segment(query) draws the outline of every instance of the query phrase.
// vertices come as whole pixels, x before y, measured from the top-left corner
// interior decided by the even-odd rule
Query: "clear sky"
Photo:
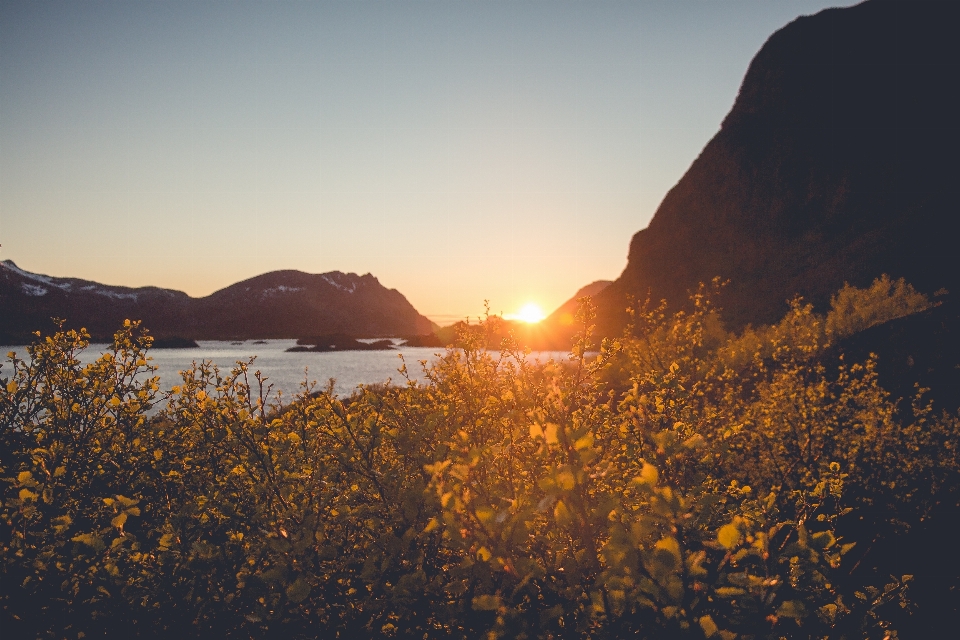
[[[495,311],[513,312],[532,300],[549,312],[590,281],[616,278],[625,266],[630,236],[647,225],[658,204],[714,134],[731,106],[749,62],[770,34],[796,17],[850,2],[729,0],[650,2],[177,2],[6,2],[0,5],[0,255],[31,271],[130,286],[156,285],[202,296],[247,277],[278,269],[372,273],[385,285],[402,291],[418,310],[441,323],[480,313],[487,298]]]

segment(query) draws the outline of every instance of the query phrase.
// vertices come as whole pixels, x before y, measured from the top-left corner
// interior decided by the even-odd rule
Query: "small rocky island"
[[[442,347],[446,346],[445,342],[435,333],[429,333],[427,334],[409,336],[403,339],[405,340],[399,346],[416,347]]]
[[[174,349],[195,348],[199,348],[199,344],[195,340],[188,338],[173,336],[168,337],[161,337],[155,338],[151,346],[154,349]]]
[[[297,340],[297,346],[289,348],[286,352],[320,352],[389,350],[393,349],[393,342],[389,339],[383,339],[370,343],[366,343],[341,333],[301,338]]]

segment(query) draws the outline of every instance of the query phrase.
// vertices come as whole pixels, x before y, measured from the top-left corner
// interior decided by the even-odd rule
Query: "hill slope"
[[[374,276],[340,273],[311,274],[290,270],[267,273],[233,285],[202,298],[193,298],[182,292],[152,287],[137,288],[115,287],[78,279],[56,278],[24,271],[8,260],[0,263],[0,342],[17,343],[26,341],[33,330],[50,330],[50,317],[66,318],[70,327],[85,327],[97,339],[107,338],[127,319],[141,319],[155,336],[183,336],[200,339],[294,338],[308,335],[343,333],[358,337],[375,337],[428,333],[433,329],[430,321],[418,313],[400,292],[383,287]]]
[[[750,65],[735,103],[719,131],[662,203],[648,227],[632,237],[627,267],[617,281],[597,296],[599,330],[606,335],[618,335],[624,325],[628,297],[665,298],[676,307],[698,283],[719,276],[730,281],[721,300],[729,327],[774,321],[786,311],[785,300],[799,293],[822,309],[845,281],[862,287],[882,273],[905,278],[925,293],[960,289],[952,224],[959,211],[954,155],[958,147],[957,122],[960,61],[953,31],[960,15],[960,4],[943,2],[903,3],[873,0],[851,8],[826,10],[814,16],[799,18],[771,36]]]

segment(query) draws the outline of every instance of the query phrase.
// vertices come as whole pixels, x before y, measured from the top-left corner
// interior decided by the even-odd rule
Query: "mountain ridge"
[[[678,183],[668,193],[648,226],[632,236],[626,269],[615,282],[595,297],[599,334],[617,337],[627,322],[625,308],[636,300],[665,298],[674,309],[684,304],[689,291],[717,276],[728,281],[719,301],[730,329],[776,321],[786,310],[786,301],[798,293],[822,310],[844,282],[863,287],[883,273],[905,278],[924,293],[960,288],[960,271],[953,267],[952,225],[959,203],[951,158],[958,146],[956,77],[960,77],[960,61],[950,30],[960,16],[960,7],[950,3],[901,3],[873,0],[854,6],[801,17],[772,34],[751,62],[731,112]]]
[[[152,287],[135,288],[109,285],[75,278],[61,278],[30,272],[7,260],[0,263],[0,340],[8,343],[30,341],[32,330],[50,330],[52,317],[66,318],[68,328],[85,327],[98,341],[108,338],[125,319],[139,319],[157,337],[188,337],[194,339],[294,338],[329,333],[348,333],[357,337],[382,337],[432,332],[433,324],[418,312],[398,290],[385,288],[374,275],[337,272],[311,274],[295,270],[282,270],[259,275],[225,287],[207,296],[194,298],[181,291]]]

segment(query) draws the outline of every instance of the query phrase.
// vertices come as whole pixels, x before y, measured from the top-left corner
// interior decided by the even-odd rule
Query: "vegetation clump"
[[[497,319],[463,328],[457,345],[426,370],[427,382],[362,388],[346,399],[307,387],[289,406],[270,405],[266,383],[246,362],[227,373],[205,362],[183,373],[182,384],[162,393],[147,356],[151,338],[135,323],[126,323],[102,358],[83,366],[76,355],[89,344],[84,332],[62,331],[34,342],[23,360],[11,353],[0,391],[0,563],[2,625],[19,637],[170,636],[206,637],[603,638],[891,638],[908,608],[909,573],[891,576],[870,552],[880,540],[894,540],[957,495],[960,428],[956,415],[934,415],[920,392],[905,410],[879,386],[873,360],[830,367],[817,360],[835,334],[869,324],[886,306],[920,306],[904,289],[881,284],[867,290],[841,290],[833,315],[822,319],[798,299],[779,325],[734,335],[723,332],[706,286],[693,296],[691,310],[672,314],[648,305],[635,310],[633,331],[590,356],[588,305],[579,312],[584,331],[569,363],[539,363],[508,339],[488,351]]]

